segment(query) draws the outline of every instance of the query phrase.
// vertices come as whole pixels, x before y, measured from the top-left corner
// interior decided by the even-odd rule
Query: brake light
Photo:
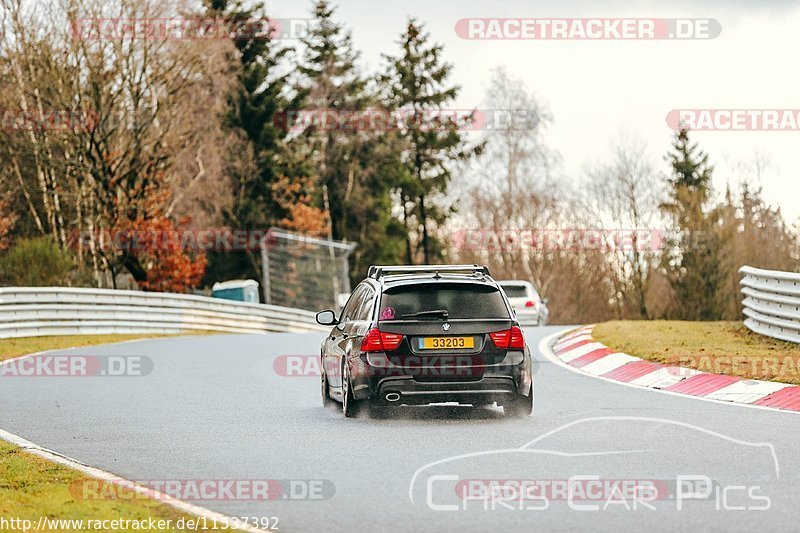
[[[391,351],[396,349],[399,345],[403,338],[403,334],[398,334],[382,332],[376,327],[372,327],[363,338],[361,346],[361,352],[370,352]]]
[[[512,326],[510,333],[509,349],[525,349],[525,342],[523,333],[521,329],[517,326]]]
[[[391,351],[397,349],[401,342],[403,338],[403,334],[398,334],[383,332],[381,332],[381,338],[383,346],[386,351]]]
[[[512,326],[512,329],[489,333],[489,335],[495,345],[501,349],[524,349],[525,345],[524,336],[522,330],[517,326]]]
[[[527,308],[536,307],[536,303],[533,301],[529,300],[525,303],[525,307]]]
[[[496,347],[503,349],[507,349],[509,341],[510,333],[510,329],[501,331],[489,333],[489,335]]]

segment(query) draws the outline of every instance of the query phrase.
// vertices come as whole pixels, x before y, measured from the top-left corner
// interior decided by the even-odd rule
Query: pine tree
[[[683,129],[676,135],[672,152],[668,157],[672,167],[672,174],[667,180],[670,187],[669,201],[661,205],[662,211],[673,219],[678,235],[669,240],[663,257],[662,266],[676,297],[676,313],[678,318],[690,320],[719,320],[723,312],[721,292],[725,290],[726,264],[722,257],[726,239],[720,223],[724,214],[720,208],[707,206],[711,200],[713,167],[709,165],[707,154],[699,150],[697,144],[690,143],[688,130]]]
[[[361,110],[367,105],[368,99],[365,93],[366,82],[359,74],[356,63],[359,55],[353,48],[351,32],[333,18],[334,10],[326,0],[318,0],[313,7],[314,23],[307,34],[301,41],[305,48],[302,61],[298,68],[302,78],[298,93],[298,100],[310,120],[305,121],[308,125],[300,136],[305,148],[299,152],[306,157],[304,171],[316,177],[322,205],[330,219],[330,236],[335,239],[348,239],[352,233],[347,224],[348,200],[352,182],[359,172],[357,159],[353,156],[359,147],[358,133],[341,126],[347,114]]]
[[[232,182],[234,203],[224,222],[232,228],[253,231],[264,231],[288,214],[273,198],[272,187],[285,171],[281,166],[285,133],[281,127],[279,117],[285,115],[290,105],[284,95],[288,83],[287,74],[279,73],[281,64],[290,49],[279,45],[271,36],[267,27],[262,27],[262,33],[244,36],[238,35],[233,41],[239,57],[238,81],[239,89],[230,97],[230,110],[227,120],[229,127],[240,130],[252,148],[256,170],[240,167],[242,154],[233,154],[229,170]],[[234,277],[258,278],[259,264],[256,250],[212,255],[208,278],[223,279]],[[206,0],[207,17],[220,17],[229,23],[264,19],[264,6],[260,2],[246,7],[242,1]]]
[[[669,210],[684,219],[678,222],[684,225],[689,225],[702,220],[702,209],[709,199],[711,191],[711,181],[713,169],[708,163],[708,154],[698,150],[698,145],[690,142],[688,129],[682,129],[677,133],[673,147],[674,151],[670,154],[668,158],[672,167],[672,174],[667,180],[671,188],[670,194],[671,202]]]
[[[442,224],[449,214],[434,205],[435,196],[446,193],[452,174],[452,163],[469,158],[480,148],[468,148],[457,120],[446,112],[445,106],[458,96],[459,87],[446,85],[452,66],[442,60],[443,45],[430,43],[430,36],[413,17],[399,40],[403,52],[398,56],[384,56],[388,64],[386,72],[380,79],[386,87],[388,106],[408,115],[401,133],[407,147],[402,162],[407,168],[408,178],[401,185],[401,198],[403,218],[407,233],[406,258],[410,264],[417,256],[411,242],[411,232],[419,231],[423,262],[428,263],[441,255],[441,246],[431,234],[432,226]]]
[[[303,58],[298,70],[301,76],[296,104],[308,118],[300,123],[306,127],[291,141],[293,160],[297,172],[313,178],[318,197],[316,204],[326,212],[329,219],[329,235],[334,239],[358,242],[358,246],[351,258],[351,277],[355,280],[363,278],[370,264],[398,262],[402,256],[401,246],[405,234],[391,213],[391,193],[398,180],[398,150],[393,132],[362,127],[366,122],[357,120],[349,121],[347,117],[357,117],[366,110],[388,114],[389,110],[381,109],[378,100],[357,68],[358,54],[354,51],[350,32],[334,19],[334,11],[326,0],[319,0],[313,6],[314,24],[302,41],[305,47]]]

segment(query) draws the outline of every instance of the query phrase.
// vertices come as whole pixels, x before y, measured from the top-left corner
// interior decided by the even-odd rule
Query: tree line
[[[605,160],[588,166],[576,186],[568,184],[558,169],[558,154],[547,148],[545,132],[553,118],[520,81],[501,71],[496,75],[491,98],[538,111],[541,117],[536,126],[523,132],[494,132],[486,141],[491,160],[465,189],[465,197],[471,199],[459,220],[452,249],[457,260],[490,264],[495,277],[530,279],[550,301],[552,320],[563,323],[588,323],[612,319],[739,320],[742,314],[738,269],[745,264],[767,269],[800,271],[800,227],[787,223],[780,209],[766,204],[759,183],[769,166],[769,160],[757,153],[752,162],[739,165],[739,175],[726,176],[726,190],[715,190],[711,179],[715,171],[708,156],[691,137],[688,129],[677,130],[660,166],[649,158],[645,145],[634,139],[622,137],[615,142]]]
[[[368,75],[359,70],[350,30],[339,22],[327,0],[314,2],[308,31],[295,43],[276,36],[262,5],[224,0],[207,0],[200,12],[187,11],[187,5],[138,0],[63,0],[53,12],[15,0],[2,0],[5,25],[0,40],[4,126],[0,152],[6,217],[16,223],[5,234],[47,236],[61,249],[73,252],[88,278],[101,285],[115,285],[123,274],[143,288],[175,290],[230,277],[258,277],[257,249],[210,254],[155,245],[133,250],[107,237],[127,232],[172,231],[183,228],[220,226],[253,231],[279,226],[296,231],[360,243],[351,263],[354,274],[374,263],[431,262],[442,256],[442,244],[436,233],[447,216],[435,203],[452,179],[451,163],[471,157],[478,148],[469,145],[457,119],[434,111],[449,106],[460,90],[448,82],[451,67],[420,22],[411,19],[399,34],[396,53],[385,55],[382,71]],[[247,21],[255,31],[224,33],[228,38],[202,38],[203,27],[184,38],[158,38],[121,33],[116,20],[150,21],[178,17],[215,22],[227,30]],[[353,127],[340,117],[376,109],[400,121],[388,128]],[[319,118],[332,115],[341,119],[332,127]],[[73,242],[76,234],[83,238],[77,249]]]
[[[208,252],[171,240],[146,240],[137,247],[117,236],[171,234],[211,227],[256,232],[275,226],[305,234],[358,243],[350,262],[351,278],[360,279],[371,264],[477,261],[489,264],[497,277],[530,278],[551,301],[554,321],[592,321],[612,317],[713,319],[740,315],[736,268],[744,263],[795,271],[798,263],[797,231],[764,201],[752,175],[720,195],[711,185],[713,169],[685,130],[677,133],[662,176],[637,143],[619,141],[605,161],[588,168],[578,190],[565,185],[559,154],[546,146],[547,127],[555,120],[525,85],[501,68],[493,72],[483,111],[453,112],[460,88],[451,81],[452,67],[421,21],[411,18],[399,29],[395,49],[384,55],[377,72],[363,72],[350,32],[327,0],[313,1],[306,32],[287,40],[262,4],[230,0],[205,0],[202,5],[148,0],[62,0],[47,6],[15,0],[0,0],[0,109],[3,113],[0,141],[0,284],[65,284],[184,291],[232,278],[260,278],[258,249],[252,246]],[[464,246],[458,236],[475,229],[488,232],[611,227],[666,228],[657,247],[640,247],[638,232],[628,246],[602,250],[577,247]],[[511,112],[513,120],[493,129],[479,126],[491,110]],[[166,19],[200,22],[156,35],[148,25]],[[139,26],[121,27],[119,21],[140,21]]]

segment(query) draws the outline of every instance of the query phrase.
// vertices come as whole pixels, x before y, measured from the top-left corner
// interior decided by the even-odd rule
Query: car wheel
[[[326,373],[323,368],[321,375],[321,385],[322,405],[325,407],[329,407],[334,404],[334,400],[330,395],[330,391],[327,379]]]
[[[354,398],[349,378],[349,374],[346,370],[343,374],[342,387],[342,408],[345,418],[353,418],[357,416],[360,402]]]
[[[521,396],[523,395],[516,396],[511,400],[503,405],[504,414],[508,417],[517,418],[525,418],[531,415],[533,411],[533,388],[531,388],[528,396]]]

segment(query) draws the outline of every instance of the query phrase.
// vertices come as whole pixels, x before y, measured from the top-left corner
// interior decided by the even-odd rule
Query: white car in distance
[[[523,326],[542,326],[547,325],[549,316],[549,311],[547,307],[548,300],[541,298],[533,284],[527,281],[513,280],[497,281],[506,294],[519,322]]]

